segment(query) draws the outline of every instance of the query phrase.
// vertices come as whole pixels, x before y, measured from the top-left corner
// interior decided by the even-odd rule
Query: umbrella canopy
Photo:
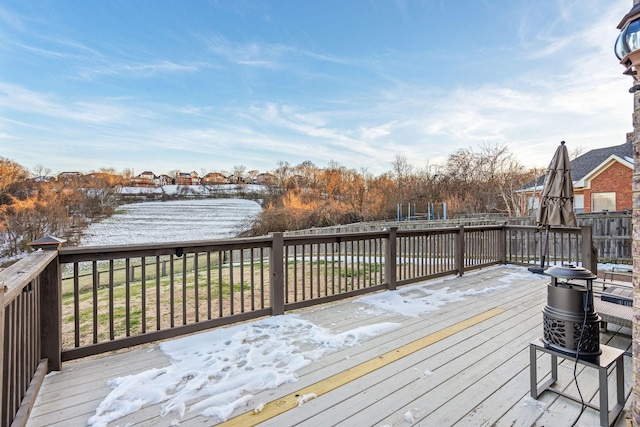
[[[563,140],[557,149],[548,168],[543,187],[540,206],[537,217],[537,222],[539,226],[569,226],[573,227],[577,226],[576,217],[574,211],[574,194],[570,162],[568,152],[564,142]]]

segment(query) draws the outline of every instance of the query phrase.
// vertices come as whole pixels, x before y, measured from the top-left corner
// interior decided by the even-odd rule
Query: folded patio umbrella
[[[577,226],[577,222],[574,210],[574,194],[569,155],[564,141],[562,141],[556,151],[549,165],[547,173],[545,177],[541,199],[536,221],[538,226],[545,229],[545,234],[542,249],[541,264],[541,268],[544,269],[549,232],[550,226],[564,226],[573,227]]]

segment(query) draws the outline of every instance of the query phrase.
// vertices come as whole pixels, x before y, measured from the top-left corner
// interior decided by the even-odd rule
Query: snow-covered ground
[[[168,185],[156,187],[123,187],[119,190],[121,194],[128,195],[166,195],[170,196],[182,194],[190,194],[204,196],[215,194],[228,194],[230,195],[244,192],[261,193],[268,191],[268,187],[254,184],[248,185],[223,184],[209,186],[195,185],[182,186],[176,185]]]
[[[160,202],[151,202],[128,204],[119,208],[117,213],[104,220],[90,225],[84,232],[80,246],[94,246],[128,244],[154,243],[174,241],[184,241],[218,239],[234,237],[242,227],[246,227],[249,223],[261,210],[260,205],[254,201],[242,199],[195,199]]]
[[[160,415],[171,417],[176,425],[187,411],[199,413],[216,421],[223,421],[229,418],[234,410],[245,405],[260,390],[273,389],[283,384],[296,381],[295,372],[333,350],[357,344],[362,339],[374,336],[399,326],[395,323],[380,323],[335,334],[295,315],[286,315],[220,329],[163,343],[159,347],[173,361],[169,367],[150,369],[139,374],[113,379],[109,384],[115,388],[96,409],[96,413],[89,421],[89,425],[101,426],[148,405],[164,402]]]
[[[399,327],[398,323],[383,322],[342,332],[333,332],[294,315],[290,314],[215,330],[163,343],[159,347],[171,359],[171,366],[151,369],[138,374],[112,379],[109,384],[115,389],[101,402],[88,425],[102,426],[149,405],[162,403],[161,416],[171,417],[172,425],[178,425],[185,413],[194,412],[212,418],[212,423],[227,420],[235,409],[245,406],[253,397],[255,393],[297,380],[296,372],[324,355],[342,348],[354,346],[367,339]],[[449,288],[435,289],[431,287],[448,279],[427,282],[354,300],[367,315],[380,316],[395,314],[406,316],[418,316],[473,295],[499,292],[510,285],[512,279],[532,274],[522,267],[495,267],[513,269],[510,273],[503,277],[498,286],[449,292]]]

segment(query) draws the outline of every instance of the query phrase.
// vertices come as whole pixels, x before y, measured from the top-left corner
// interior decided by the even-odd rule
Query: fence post
[[[582,247],[581,249],[582,253],[581,255],[583,268],[590,270],[593,274],[597,275],[597,251],[594,252],[593,248],[592,235],[592,226],[581,226]]]
[[[62,319],[61,274],[59,263],[59,256],[44,269],[40,277],[40,304],[41,358],[48,358],[48,372],[55,371],[60,371],[62,366],[61,354],[62,350]],[[53,250],[57,251],[59,246],[66,241],[52,237],[44,237],[28,244],[32,249]]]
[[[270,304],[272,311],[272,315],[281,315],[285,313],[284,304],[285,300],[284,289],[284,268],[283,266],[285,261],[284,254],[284,249],[283,232],[274,232],[272,235],[272,246],[270,252],[270,260],[269,264],[270,272]]]
[[[397,233],[398,227],[388,227],[387,230],[389,234],[387,238],[387,243],[385,257],[385,280],[387,284],[387,288],[394,291],[397,287],[397,279],[396,275],[397,269],[396,263],[397,259]]]
[[[460,277],[464,274],[464,266],[465,248],[464,229],[464,225],[459,225],[458,228],[459,230],[456,241],[455,260],[455,267]]]

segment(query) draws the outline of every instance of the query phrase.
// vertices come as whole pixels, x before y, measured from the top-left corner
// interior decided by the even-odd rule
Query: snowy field
[[[118,209],[118,213],[104,220],[90,225],[83,234],[80,246],[95,246],[201,240],[232,238],[261,211],[260,205],[254,201],[242,199],[197,199],[160,202],[149,202],[124,205]]]
[[[178,195],[191,195],[205,197],[211,195],[225,194],[230,195],[249,192],[254,193],[265,193],[269,190],[267,186],[253,184],[249,185],[223,184],[205,186],[201,185],[189,185],[185,186],[175,185],[168,185],[156,187],[122,187],[119,193],[127,195],[156,195],[160,196],[165,195],[171,196]]]

